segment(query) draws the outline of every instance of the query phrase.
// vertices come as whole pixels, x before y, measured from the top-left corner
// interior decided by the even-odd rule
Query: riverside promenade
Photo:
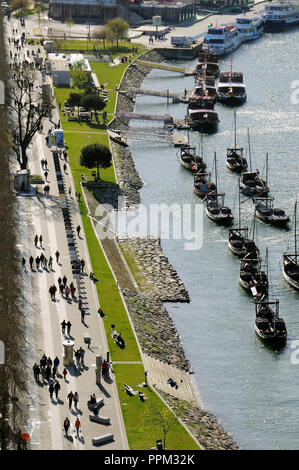
[[[26,259],[26,268],[23,272],[21,289],[24,294],[23,313],[26,325],[26,361],[28,380],[27,386],[28,396],[24,398],[22,406],[28,417],[28,426],[23,426],[21,430],[30,433],[30,450],[72,450],[95,449],[91,439],[108,433],[113,433],[114,439],[98,448],[110,450],[117,449],[122,450],[129,449],[116,386],[113,374],[110,369],[110,377],[101,379],[101,385],[96,385],[95,365],[97,355],[102,355],[105,359],[108,348],[102,319],[98,313],[99,305],[95,284],[89,279],[89,274],[92,270],[83,228],[75,242],[81,258],[85,260],[85,273],[74,280],[72,272],[61,204],[62,198],[58,190],[57,178],[52,151],[57,149],[47,147],[45,137],[59,120],[58,112],[54,109],[52,120],[44,119],[43,124],[43,132],[36,135],[29,156],[31,174],[43,174],[41,159],[47,159],[48,165],[47,183],[50,187],[50,195],[46,196],[42,193],[18,194],[16,200],[18,216],[19,234],[18,245],[20,256]],[[60,361],[57,378],[61,387],[58,400],[50,400],[48,384],[41,379],[39,383],[35,382],[32,369],[33,363],[39,363],[43,353],[53,361],[56,355]],[[62,375],[63,367],[63,342],[67,339],[74,341],[76,351],[81,345],[85,351],[84,367],[67,366],[68,373],[65,381]],[[79,225],[83,227],[78,204],[75,197],[75,190],[68,162],[67,169],[62,175],[65,188],[70,189],[64,196],[75,228]],[[87,402],[93,393],[98,397],[104,398],[104,405],[98,415],[110,418],[110,425],[90,422]],[[74,283],[76,290],[74,300],[68,300],[57,291],[55,302],[50,299],[49,288],[54,283],[58,289],[57,278],[67,276],[67,284]],[[53,269],[36,268],[30,269],[28,258],[32,255],[34,259],[42,253],[48,260],[51,255],[53,259]],[[12,29],[18,29],[14,37],[20,37],[20,22],[12,21],[6,24],[6,36],[13,37]],[[71,391],[79,394],[78,409],[69,409],[67,396]],[[72,323],[70,335],[62,335],[60,323],[64,320]],[[86,314],[83,324],[78,306],[78,297],[79,289]],[[67,416],[71,424],[68,438],[64,436],[63,422]],[[77,417],[80,418],[82,431],[77,439],[74,424]],[[34,84],[36,93],[41,93],[41,74],[37,71],[37,80]],[[36,234],[43,237],[42,247],[35,247],[34,238]],[[84,333],[88,333],[91,338],[90,349],[84,342]],[[29,46],[22,49],[20,53],[25,55],[33,49]],[[60,252],[59,263],[55,258],[56,249]],[[15,54],[16,50],[11,44],[10,49]],[[63,168],[64,160],[60,161]]]

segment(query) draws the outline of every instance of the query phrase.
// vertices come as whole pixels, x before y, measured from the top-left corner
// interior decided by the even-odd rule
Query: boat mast
[[[238,178],[238,187],[239,195],[238,193],[239,201],[239,228],[241,228],[241,208],[240,193],[240,178]]]
[[[268,184],[268,153],[266,153],[266,188]]]
[[[203,162],[203,135],[201,132],[201,156]]]
[[[249,133],[249,128],[247,128],[248,142],[249,157],[250,165],[250,172],[252,172],[252,167],[251,152],[250,138]]]
[[[296,221],[297,205],[297,201],[296,199],[295,206],[295,255],[296,265],[297,263],[297,236]]]
[[[236,111],[234,108],[234,147],[236,150]]]
[[[214,157],[215,173],[215,178],[216,192],[216,194],[218,190],[217,187],[217,174],[216,159],[216,150],[214,153]]]

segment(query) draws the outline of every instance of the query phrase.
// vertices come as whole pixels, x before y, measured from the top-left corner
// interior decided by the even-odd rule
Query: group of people
[[[56,376],[58,373],[58,367],[60,362],[57,356],[56,356],[54,360],[52,361],[50,357],[48,357],[44,354],[40,360],[39,365],[36,362],[33,367],[34,379],[35,377],[36,382],[40,382],[40,374],[44,382],[44,379],[49,382],[52,374],[52,376],[55,381]]]
[[[76,360],[76,365],[79,369],[81,365],[83,368],[85,365],[84,361],[85,355],[85,350],[81,347],[76,351],[74,351],[74,355]]]
[[[64,421],[64,427],[66,436],[68,436],[68,431],[70,427],[70,422],[68,417],[66,417]],[[79,433],[81,428],[81,424],[79,419],[77,416],[75,423],[76,434],[79,439]]]

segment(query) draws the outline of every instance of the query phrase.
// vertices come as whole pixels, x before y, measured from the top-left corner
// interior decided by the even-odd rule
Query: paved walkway
[[[49,173],[50,196],[38,195],[29,197],[17,196],[20,235],[18,243],[20,255],[27,259],[27,270],[23,272],[24,312],[26,319],[27,359],[28,373],[28,430],[31,436],[31,449],[94,449],[91,439],[102,434],[113,433],[115,440],[101,446],[100,449],[128,449],[128,445],[115,382],[112,374],[97,387],[95,380],[95,369],[96,355],[106,356],[108,348],[102,319],[98,313],[99,304],[95,286],[88,276],[91,266],[83,230],[80,238],[76,235],[75,243],[80,257],[86,261],[85,274],[75,279],[72,273],[69,248],[66,235],[61,204],[63,198],[59,194],[56,173],[52,151],[45,145],[45,134],[54,124],[45,119],[43,126],[43,134],[37,134],[30,153],[30,165],[31,173],[43,175],[40,159],[47,158]],[[32,371],[33,362],[38,362],[44,353],[53,360],[56,354],[60,361],[58,380],[61,386],[58,401],[49,399],[48,383],[35,383]],[[68,367],[68,374],[65,382],[62,377],[63,343],[65,339],[74,340],[76,350],[81,346],[85,349],[85,366],[79,370],[74,367]],[[65,200],[72,219],[74,229],[78,225],[83,227],[77,202],[74,197],[75,189],[68,165],[67,173],[62,175],[62,181],[66,190]],[[111,425],[106,425],[90,422],[87,401],[93,392],[99,397],[104,397],[104,405],[99,414],[110,418]],[[76,288],[76,298],[70,302],[57,291],[55,302],[51,301],[48,290],[50,285],[55,283],[58,288],[57,278],[66,275],[68,286],[72,280]],[[49,259],[50,254],[54,260],[52,270],[38,269],[30,270],[28,259],[31,254],[34,258],[42,253]],[[67,396],[70,391],[79,393],[79,410],[69,409]],[[70,337],[62,335],[60,324],[63,319],[72,323]],[[63,421],[67,416],[71,421],[71,437],[65,438],[63,428]],[[83,299],[83,306],[86,312],[85,322],[83,325],[78,305],[78,291]],[[74,423],[78,415],[83,429],[78,440],[75,435]],[[42,234],[43,240],[42,247],[34,247],[34,235]],[[87,331],[91,337],[91,346],[89,350],[84,342],[84,335]],[[9,29],[17,29],[21,33],[20,22],[12,20]],[[41,93],[41,76],[37,71],[36,92]],[[60,253],[59,263],[54,259],[57,248]],[[56,109],[52,120],[57,123],[59,119]],[[71,195],[66,191],[71,188]],[[10,30],[7,35],[13,36]],[[64,162],[60,160],[62,168]]]

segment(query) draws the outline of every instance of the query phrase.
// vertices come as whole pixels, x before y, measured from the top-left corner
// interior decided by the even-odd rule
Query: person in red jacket
[[[77,437],[79,437],[79,433],[81,425],[79,418],[77,417],[75,424],[75,426],[77,433]]]

